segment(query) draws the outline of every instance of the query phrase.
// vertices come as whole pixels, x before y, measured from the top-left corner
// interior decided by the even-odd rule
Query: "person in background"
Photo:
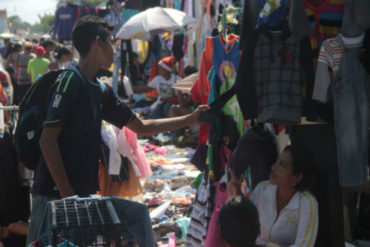
[[[256,242],[257,246],[289,246],[294,247],[303,246],[314,247],[318,228],[318,204],[315,198],[309,191],[312,187],[314,183],[315,173],[315,168],[313,155],[303,148],[294,146],[287,146],[278,158],[276,162],[271,168],[269,181],[261,182],[254,190],[251,198],[258,210],[260,218],[261,232]],[[232,175],[228,187],[228,192],[232,195],[240,195],[240,180]]]
[[[124,23],[124,18],[121,12],[121,3],[117,0],[109,0],[106,5],[110,12],[104,17],[107,22],[113,26],[113,35],[115,36],[121,27]]]
[[[72,66],[73,66],[73,54],[71,50],[65,47],[62,47],[57,50],[57,54],[56,58],[58,63],[58,69],[67,69]]]
[[[258,236],[260,232],[260,227],[258,211],[255,205],[248,199],[242,195],[238,195],[240,196],[231,197],[222,207],[219,213],[218,220],[220,227],[220,231],[221,239],[230,245],[230,247],[255,247],[255,243]]]
[[[58,68],[58,63],[56,60],[56,55],[57,45],[54,41],[50,40],[47,40],[41,43],[45,50],[44,58],[48,59],[50,62],[48,68],[50,70],[57,70]]]
[[[36,54],[32,53],[33,45],[31,42],[25,42],[24,47],[24,51],[19,54],[16,59],[16,67],[17,79],[15,93],[15,104],[19,104],[21,100],[30,86],[31,86],[31,78],[27,71],[28,62],[32,59],[36,58]]]
[[[10,41],[10,39],[4,39],[4,48],[3,46],[0,50],[0,53],[3,59],[6,60],[9,53],[7,52],[11,49],[12,45]]]
[[[33,83],[42,75],[48,70],[48,65],[49,67],[50,61],[46,58],[44,58],[46,52],[43,46],[37,46],[35,50],[36,56],[36,58],[32,59],[28,62],[27,72],[30,74],[31,78],[31,82]]]

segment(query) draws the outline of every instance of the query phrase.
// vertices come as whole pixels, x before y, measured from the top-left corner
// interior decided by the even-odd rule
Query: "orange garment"
[[[4,90],[3,89],[2,85],[0,83],[0,103],[5,103],[7,100],[7,96]]]
[[[112,182],[111,178],[106,168],[100,162],[99,167],[99,173],[98,171],[99,179],[99,183],[100,191],[97,193],[103,196],[116,196],[124,198],[129,199],[143,193],[143,189],[138,178],[135,173],[132,167],[131,163],[129,163],[129,180],[121,182]]]

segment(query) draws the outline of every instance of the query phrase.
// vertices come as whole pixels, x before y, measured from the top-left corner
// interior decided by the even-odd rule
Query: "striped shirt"
[[[268,243],[274,243],[280,246],[301,247],[313,247],[315,243],[318,229],[318,204],[315,197],[308,192],[301,192],[297,191],[286,206],[277,215],[276,202],[276,194],[278,186],[269,184],[267,181],[259,184],[253,192],[252,199],[258,209],[261,228],[261,232],[256,242],[257,245],[265,245]]]
[[[364,38],[364,34],[358,37],[354,38],[345,38],[340,33],[337,37],[325,40],[321,47],[317,66],[315,82],[313,94],[313,99],[323,102],[327,102],[327,97],[328,89],[331,83],[331,78],[335,76],[339,70],[341,64],[344,48],[356,48],[361,47]],[[330,76],[329,68],[332,73]]]
[[[302,0],[306,10],[306,14],[309,20],[312,32],[309,36],[311,43],[311,47],[313,56],[316,60],[319,54],[319,50],[322,43],[326,39],[334,37],[340,33],[341,29],[346,0],[315,0],[317,1],[309,0]]]

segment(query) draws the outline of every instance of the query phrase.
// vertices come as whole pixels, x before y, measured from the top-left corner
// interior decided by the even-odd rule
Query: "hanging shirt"
[[[278,26],[285,20],[287,11],[287,1],[285,0],[258,0],[258,3],[260,11],[258,15],[256,27],[258,27],[263,24],[267,24],[270,27],[276,27]]]
[[[217,79],[213,83],[216,91],[221,95],[233,86],[235,82],[237,69],[239,65],[240,58],[239,41],[235,39],[233,43],[228,43],[224,41],[221,34],[213,38],[213,51],[212,62]],[[226,104],[222,109],[223,113],[232,117],[237,125],[240,136],[243,132],[243,117],[235,94]]]
[[[336,36],[340,32],[342,24],[343,14],[345,7],[346,0],[328,0],[316,1],[319,3],[314,4],[315,1],[310,0],[302,0],[306,10],[306,14],[309,20],[311,28],[311,34],[309,35],[311,42],[312,54],[316,61],[322,42],[327,39]]]
[[[341,64],[344,48],[351,48],[361,47],[364,38],[364,34],[358,37],[354,38],[345,38],[340,33],[337,37],[325,40],[322,45],[320,52],[319,57],[316,74],[314,90],[313,95],[313,99],[323,102],[327,102],[328,89],[331,83],[331,78],[335,76],[339,70]],[[334,75],[330,76],[329,67]],[[345,47],[341,43],[345,44]]]
[[[259,184],[253,192],[252,195],[252,200],[257,208],[259,213],[261,232],[256,242],[257,245],[264,245],[270,242],[283,246],[297,247],[302,246],[313,247],[316,239],[318,227],[318,204],[313,195],[306,191],[302,192],[297,191],[286,206],[282,209],[278,216],[276,207],[277,203],[276,195],[278,186],[269,184],[268,181]]]
[[[76,9],[73,7],[69,5],[65,5],[58,8],[56,14],[55,13],[54,28],[54,36],[55,36],[60,40],[71,40],[72,36],[72,30],[74,25],[76,21]]]

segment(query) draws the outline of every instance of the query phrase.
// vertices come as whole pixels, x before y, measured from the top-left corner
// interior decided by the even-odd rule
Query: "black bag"
[[[16,129],[15,136],[15,145],[18,157],[25,167],[31,170],[35,170],[40,160],[41,152],[39,145],[39,142],[42,130],[42,125],[46,115],[52,91],[55,87],[56,83],[55,83],[60,73],[65,70],[59,70],[57,71],[52,71],[45,74],[32,85],[26,93],[19,105],[19,118]]]

